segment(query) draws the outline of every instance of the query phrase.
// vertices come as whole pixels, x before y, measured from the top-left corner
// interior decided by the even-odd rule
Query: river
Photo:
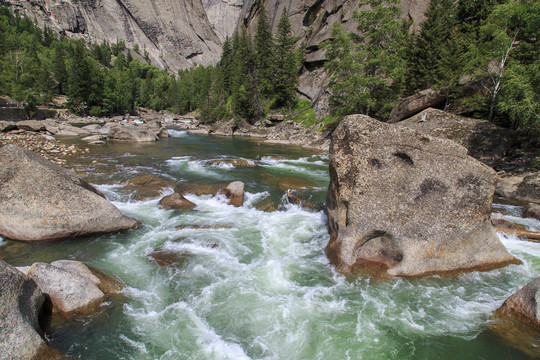
[[[46,326],[46,336],[53,346],[76,358],[89,359],[400,359],[527,359],[525,355],[509,347],[486,329],[492,312],[511,294],[540,274],[540,244],[521,241],[511,236],[499,235],[505,246],[524,263],[489,272],[474,272],[451,278],[397,279],[380,281],[364,278],[349,280],[334,271],[323,253],[329,238],[324,213],[288,204],[279,183],[283,179],[296,178],[312,186],[298,194],[314,202],[324,202],[328,181],[328,157],[299,147],[263,144],[251,139],[189,135],[183,131],[171,130],[172,137],[153,144],[128,144],[112,143],[91,147],[89,154],[73,160],[69,165],[101,190],[120,210],[144,223],[139,229],[117,234],[93,236],[44,244],[30,244],[4,240],[0,242],[0,258],[16,266],[65,259],[80,260],[118,277],[127,284],[123,293],[106,303],[98,315],[66,322],[53,319]],[[156,198],[136,200],[125,187],[125,181],[137,174],[150,174],[176,182],[218,183],[239,180],[247,184],[244,207],[228,206],[224,197],[186,195],[197,206],[195,210],[183,213],[161,209]],[[214,167],[203,165],[211,159],[252,159],[260,165],[253,168]],[[158,266],[149,256],[157,248],[178,254],[176,266]],[[278,209],[272,212],[259,211],[255,205],[266,199]],[[540,230],[540,222],[527,220],[530,229]],[[506,210],[519,216],[519,208],[505,206]],[[195,225],[216,225],[213,230]],[[163,190],[163,196],[172,193],[173,188]]]

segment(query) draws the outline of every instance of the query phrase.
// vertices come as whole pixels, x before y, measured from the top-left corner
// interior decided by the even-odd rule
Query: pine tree
[[[455,50],[456,43],[451,43],[455,38],[453,31],[456,25],[454,0],[431,1],[425,15],[427,19],[422,23],[420,33],[415,37],[410,55],[410,59],[406,76],[407,92],[411,94],[424,89],[437,85],[447,85],[444,80],[448,79],[446,71],[451,69],[440,69],[445,65],[449,65],[449,62],[456,62],[456,59],[442,58],[445,56],[456,56],[454,52],[448,50]]]
[[[339,116],[354,113],[361,113],[381,118],[385,118],[403,91],[406,62],[407,24],[399,21],[400,9],[397,5],[399,0],[364,0],[359,2],[360,8],[368,4],[370,9],[355,12],[354,18],[358,24],[359,35],[345,33],[342,25],[336,22],[332,34],[334,40],[327,45],[327,55],[330,59],[325,66],[332,72],[330,84],[332,91],[331,101],[334,110]]]
[[[271,98],[275,68],[274,50],[275,46],[274,41],[269,22],[264,6],[261,2],[261,5],[258,16],[258,22],[254,40],[256,55],[256,63],[258,71],[258,75],[261,95],[267,98]]]
[[[295,102],[296,87],[298,82],[298,66],[293,48],[294,42],[291,33],[291,25],[287,16],[287,11],[285,7],[278,23],[277,30],[275,37],[275,73],[273,90],[273,94],[275,99],[274,106],[278,108],[281,107],[288,107],[290,112],[293,103]]]

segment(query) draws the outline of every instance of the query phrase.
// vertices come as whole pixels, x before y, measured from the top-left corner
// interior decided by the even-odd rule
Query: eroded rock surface
[[[46,350],[48,346],[39,333],[41,332],[38,322],[38,316],[45,299],[35,282],[12,266],[1,260],[0,262],[0,359],[32,359],[37,357],[42,354]]]
[[[28,150],[11,145],[0,148],[0,235],[9,239],[28,241],[44,241],[91,234],[112,232],[134,228],[140,224],[135,220],[125,216],[111,203],[99,195],[96,190],[72,172],[57,165]]]
[[[465,148],[451,141],[432,137],[407,128],[383,123],[363,115],[353,115],[345,118],[335,130],[332,139],[330,155],[330,183],[327,198],[330,240],[326,250],[327,256],[339,271],[348,274],[366,272],[379,276],[416,276],[495,268],[518,262],[499,241],[490,223],[491,202],[495,186],[495,174],[493,170],[467,155]]]

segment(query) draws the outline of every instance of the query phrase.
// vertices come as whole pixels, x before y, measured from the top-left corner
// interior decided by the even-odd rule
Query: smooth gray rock
[[[129,125],[125,126],[116,126],[111,128],[106,138],[111,141],[136,142],[153,142],[158,140],[157,134],[155,129],[139,126],[134,126]]]
[[[0,359],[31,359],[37,356],[48,346],[40,335],[41,330],[38,323],[38,316],[45,299],[35,282],[12,266],[1,260],[0,262]]]
[[[17,126],[15,122],[11,121],[0,121],[0,132],[6,132],[12,130],[17,129]]]
[[[17,122],[17,125],[18,129],[22,130],[38,132],[47,130],[46,129],[45,125],[42,121],[32,120],[23,120],[25,121],[21,121]]]
[[[327,198],[330,240],[325,253],[340,272],[348,274],[366,272],[381,277],[404,276],[418,276],[495,268],[518,262],[506,249],[495,234],[490,222],[491,202],[495,186],[495,174],[493,170],[468,155],[465,148],[451,141],[432,137],[404,127],[383,123],[364,115],[351,115],[343,119],[332,135],[329,166],[330,182]]]
[[[41,291],[49,296],[53,306],[52,312],[66,316],[92,314],[98,309],[100,304],[106,299],[105,295],[98,287],[92,278],[83,273],[81,277],[80,269],[75,269],[64,264],[59,267],[52,264],[40,263],[33,263],[28,272],[29,276],[33,279]]]
[[[125,216],[112,204],[98,194],[96,190],[71,171],[67,170],[32,152],[13,145],[8,145],[0,148],[0,236],[16,240],[29,241],[37,241],[52,240],[84,235],[120,231],[136,227],[139,223],[135,220]]]

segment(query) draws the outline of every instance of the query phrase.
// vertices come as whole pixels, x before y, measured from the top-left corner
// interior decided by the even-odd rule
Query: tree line
[[[331,104],[335,113],[341,116],[353,113],[363,113],[385,120],[394,105],[402,98],[428,88],[432,88],[447,96],[447,104],[475,116],[489,119],[514,128],[531,128],[540,126],[540,46],[538,42],[540,31],[540,2],[536,0],[449,0],[431,1],[419,32],[412,36],[409,30],[411,23],[407,20],[400,20],[399,0],[360,0],[362,10],[354,13],[354,18],[358,24],[357,33],[347,33],[339,22],[334,24],[331,41],[324,44],[329,61],[325,65],[330,73]]]
[[[276,36],[272,35],[265,11],[261,9],[255,39],[250,38],[245,29],[235,33],[232,39],[226,38],[220,62],[215,66],[196,66],[173,74],[149,64],[147,51],[141,54],[138,45],[133,49],[127,49],[123,40],[113,44],[87,44],[82,40],[71,40],[46,28],[40,29],[27,17],[15,16],[3,6],[0,10],[0,35],[6,41],[0,42],[0,93],[6,94],[19,102],[25,102],[30,109],[38,105],[50,103],[57,95],[66,95],[68,109],[76,114],[99,116],[129,112],[140,106],[158,110],[166,109],[181,114],[199,110],[204,121],[215,121],[234,117],[254,121],[261,119],[264,114],[273,109],[290,108],[296,102],[296,89],[300,60],[299,53],[293,49],[294,40],[291,36],[290,24],[284,12],[279,22]]]
[[[333,120],[352,113],[361,113],[385,120],[392,108],[400,99],[427,88],[432,88],[444,94],[450,107],[515,128],[538,128],[540,124],[540,49],[538,42],[540,27],[540,2],[536,0],[449,0],[431,1],[419,32],[410,33],[411,22],[402,18],[398,0],[360,0],[360,9],[352,17],[358,23],[357,31],[349,34],[338,21],[333,25],[332,38],[323,44],[328,60],[325,65],[330,75],[329,87]],[[220,60],[216,66],[196,66],[173,74],[149,64],[147,52],[137,47],[128,50],[122,40],[112,44],[86,44],[81,40],[71,40],[48,29],[38,29],[29,18],[13,16],[7,8],[0,7],[0,80],[0,92],[31,106],[48,103],[57,95],[66,95],[68,108],[75,113],[99,116],[129,112],[141,106],[157,110],[165,109],[182,114],[197,110],[202,120],[209,122],[234,118],[255,122],[274,111],[287,113],[308,105],[297,98],[298,76],[303,57],[302,49],[294,46],[298,39],[292,37],[291,26],[284,10],[278,23],[276,33],[272,34],[266,11],[261,4],[253,37],[243,28],[225,40]]]

